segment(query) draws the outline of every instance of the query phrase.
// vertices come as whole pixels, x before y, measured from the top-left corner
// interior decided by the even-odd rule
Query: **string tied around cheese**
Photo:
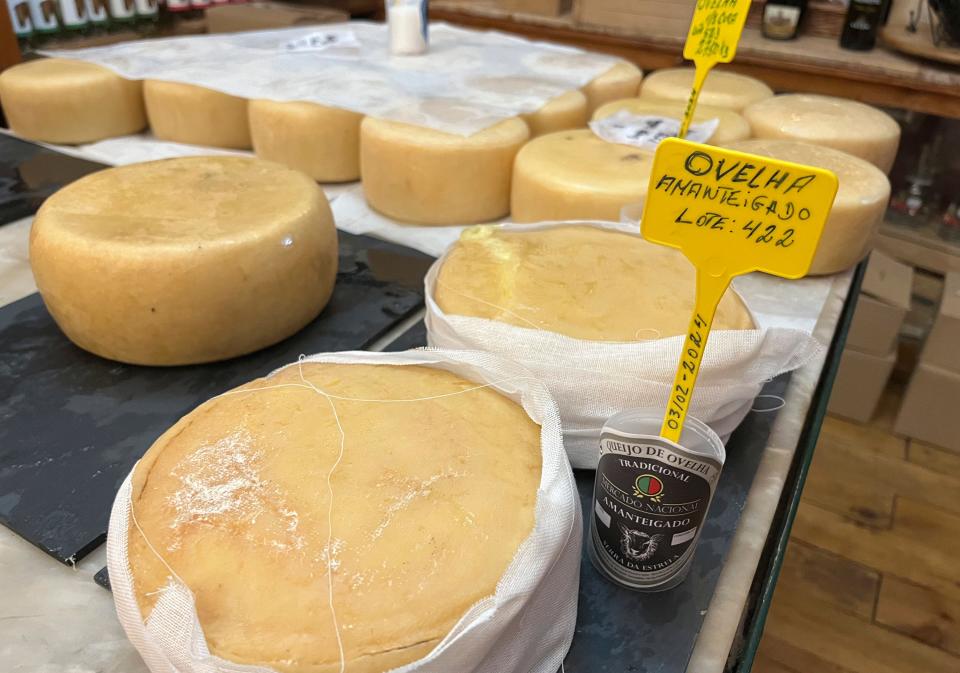
[[[337,395],[324,390],[306,378],[303,371],[303,362],[309,362],[306,355],[300,354],[296,364],[301,383],[287,383],[230,390],[211,398],[211,402],[222,397],[240,394],[249,394],[285,388],[295,388],[309,390],[326,399],[330,406],[340,439],[337,455],[327,474],[326,483],[329,498],[327,513],[328,531],[325,557],[327,569],[328,605],[330,610],[338,647],[339,665],[339,672],[344,673],[346,665],[346,657],[334,602],[333,580],[334,562],[333,555],[329,552],[333,544],[333,518],[334,496],[332,477],[344,457],[346,437],[335,401],[345,401],[361,403],[414,403],[456,396],[521,380],[538,380],[532,375],[511,377],[469,387],[465,389],[448,393],[412,398],[363,398]],[[189,586],[151,542],[136,516],[132,493],[129,508],[130,518],[149,550],[167,570],[173,578],[189,591]],[[165,591],[169,586],[159,589],[157,593]]]

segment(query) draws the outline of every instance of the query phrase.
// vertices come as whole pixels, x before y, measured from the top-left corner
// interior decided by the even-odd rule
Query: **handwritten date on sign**
[[[812,261],[837,190],[837,177],[827,170],[672,138],[661,143],[655,156],[642,223],[644,237],[651,241],[681,249],[698,268],[715,276],[730,276],[758,270],[789,278],[797,278],[806,274]]]
[[[684,50],[684,57],[689,60],[705,59],[720,62],[729,62],[733,60],[738,42],[750,7],[750,0],[698,0],[692,20]]]

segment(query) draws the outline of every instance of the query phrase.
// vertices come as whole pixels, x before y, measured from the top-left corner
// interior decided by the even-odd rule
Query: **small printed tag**
[[[331,48],[340,47],[359,47],[360,44],[353,31],[346,30],[332,31],[319,31],[288,42],[283,45],[283,50],[288,52],[321,51]]]
[[[650,115],[635,115],[623,109],[603,119],[590,122],[589,126],[597,136],[608,142],[634,146],[654,151],[665,138],[677,137],[680,131],[681,121],[674,118]],[[691,125],[685,139],[695,142],[705,143],[714,135],[720,120],[715,118]]]

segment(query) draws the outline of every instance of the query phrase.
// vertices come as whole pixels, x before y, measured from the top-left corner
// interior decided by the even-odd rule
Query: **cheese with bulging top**
[[[643,79],[643,73],[638,67],[628,61],[621,61],[583,87],[582,90],[588,101],[588,110],[591,114],[602,105],[613,100],[631,97],[636,95]]]
[[[517,222],[532,222],[554,220],[598,220],[619,221],[621,208],[645,199],[653,159],[653,152],[639,148],[607,142],[599,138],[589,129],[567,131],[545,135],[531,141],[518,153],[514,167],[511,201],[511,218]]]
[[[754,136],[758,138],[775,138],[801,141],[834,148],[859,157],[873,164],[885,173],[889,173],[897,153],[900,136],[900,125],[889,115],[878,109],[855,101],[828,96],[805,94],[783,94],[754,103],[743,110],[743,114],[752,128]]]
[[[50,313],[67,336],[80,347],[108,359],[143,365],[180,365],[222,360],[258,350],[292,335],[316,317],[330,297],[338,268],[337,235],[328,203],[320,187],[307,176],[279,165],[250,158],[221,156],[181,158],[136,164],[96,172],[73,182],[46,200],[33,222],[30,239],[30,261],[36,283]]]
[[[738,112],[753,103],[773,96],[773,91],[761,81],[754,78],[714,68],[709,73],[699,96],[698,103],[718,107],[724,107]],[[691,67],[661,69],[647,76],[641,85],[640,91],[642,96],[669,99],[686,103],[690,96],[694,78],[695,69]]]
[[[49,58],[18,64],[0,73],[0,100],[12,131],[21,137],[42,142],[69,144],[86,143],[139,132],[146,124],[141,82],[125,79],[104,67],[86,62]]]

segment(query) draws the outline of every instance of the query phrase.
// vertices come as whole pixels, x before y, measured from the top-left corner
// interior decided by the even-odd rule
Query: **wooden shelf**
[[[749,28],[744,31],[735,62],[725,68],[760,78],[779,91],[799,91],[842,96],[877,105],[917,111],[948,117],[960,118],[960,69],[924,61],[879,46],[868,53],[840,49],[836,39],[808,36],[785,42],[764,39],[758,30]],[[550,17],[510,13],[489,2],[473,0],[437,0],[431,3],[431,18],[471,27],[501,30],[536,39],[544,39],[616,55],[636,63],[645,71],[682,64],[682,38],[591,26],[578,25],[572,16]]]

